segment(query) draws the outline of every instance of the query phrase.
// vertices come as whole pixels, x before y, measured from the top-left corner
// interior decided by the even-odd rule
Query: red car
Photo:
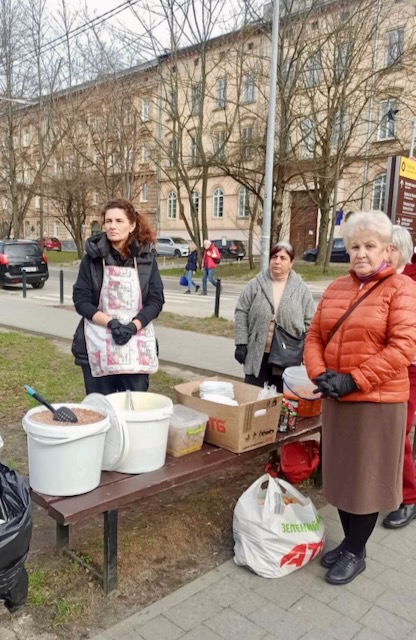
[[[48,251],[61,251],[62,249],[61,243],[59,239],[55,237],[44,237],[43,240],[44,249]],[[41,239],[39,239],[36,241],[39,247],[40,247],[41,243]]]

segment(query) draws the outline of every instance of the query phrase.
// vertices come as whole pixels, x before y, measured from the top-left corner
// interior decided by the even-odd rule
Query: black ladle
[[[52,412],[53,416],[53,420],[63,422],[67,422],[74,423],[78,422],[78,419],[74,412],[67,407],[60,407],[56,409],[47,401],[40,395],[31,387],[29,385],[25,385],[25,389],[28,394],[46,407]]]

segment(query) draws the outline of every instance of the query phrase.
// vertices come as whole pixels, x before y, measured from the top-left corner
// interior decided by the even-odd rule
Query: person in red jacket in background
[[[409,435],[414,423],[416,407],[416,353],[415,358],[408,368],[410,387],[410,394],[407,406],[407,415],[403,473],[403,497],[400,507],[386,516],[383,521],[385,528],[394,529],[402,528],[416,518],[416,480],[412,448]],[[414,251],[412,238],[409,232],[399,225],[393,225],[392,250],[388,262],[401,274],[408,276],[416,282],[416,255],[412,252]]]
[[[216,266],[220,263],[221,257],[219,250],[211,241],[206,239],[203,242],[204,249],[202,259],[202,291],[199,295],[207,295],[207,283],[208,279],[213,286],[217,287],[218,283],[214,276]]]

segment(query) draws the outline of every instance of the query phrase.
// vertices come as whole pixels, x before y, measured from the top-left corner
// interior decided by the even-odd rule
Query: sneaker
[[[186,289],[185,294],[191,294],[191,291],[187,290]]]
[[[199,291],[200,287],[200,285],[196,285],[195,292],[197,293]]]
[[[198,294],[201,295],[206,296],[207,294],[207,292],[203,291]]]

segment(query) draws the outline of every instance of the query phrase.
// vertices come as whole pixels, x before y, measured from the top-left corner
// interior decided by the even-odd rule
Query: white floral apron
[[[147,374],[156,372],[158,368],[158,362],[153,324],[149,323],[146,327],[138,332],[124,345],[120,346],[115,344],[110,329],[96,324],[84,318],[85,340],[92,377],[98,377],[117,374]],[[142,295],[137,270],[137,263],[134,259],[134,268],[121,266],[105,265],[103,260],[103,278],[98,309],[124,324],[129,324],[142,308]]]

